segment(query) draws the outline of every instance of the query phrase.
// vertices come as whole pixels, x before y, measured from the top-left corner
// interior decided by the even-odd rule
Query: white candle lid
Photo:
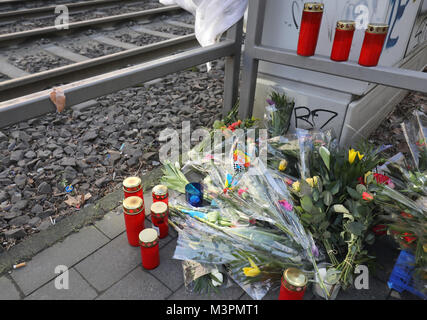
[[[139,239],[141,243],[150,243],[154,241],[158,238],[158,234],[156,230],[152,228],[147,228],[143,230],[142,230],[139,235]]]
[[[156,202],[151,205],[151,212],[155,214],[161,214],[166,212],[168,208],[168,207],[164,202],[158,201],[160,202]]]

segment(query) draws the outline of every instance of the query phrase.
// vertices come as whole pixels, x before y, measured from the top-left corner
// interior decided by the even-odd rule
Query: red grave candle
[[[127,236],[129,244],[133,246],[139,246],[139,233],[144,229],[145,219],[145,215],[144,202],[140,197],[132,196],[127,198],[123,202],[124,216]]]
[[[153,203],[161,201],[168,205],[168,190],[167,186],[163,185],[158,185],[153,188],[152,193]]]
[[[143,191],[141,179],[138,177],[127,177],[123,182],[123,186],[124,196],[125,200],[128,197],[135,196],[140,197],[144,202],[143,195]]]
[[[303,56],[310,56],[314,55],[317,44],[318,37],[320,29],[324,6],[323,3],[311,2],[304,4],[298,43],[297,50],[297,54]]]
[[[159,238],[165,238],[168,234],[169,227],[168,224],[168,206],[163,202],[156,202],[151,205],[151,219],[153,224],[153,228],[157,230],[159,234]]]
[[[348,59],[352,43],[354,33],[355,29],[355,21],[338,21],[337,23],[335,35],[331,55],[331,60],[338,61],[347,61]]]
[[[388,24],[380,24],[370,23],[365,31],[365,35],[359,59],[359,64],[363,66],[369,67],[376,66],[378,63],[387,34],[388,30]]]
[[[146,269],[150,270],[155,268],[159,265],[160,261],[159,254],[159,239],[157,233],[157,231],[151,228],[148,228],[139,233],[139,241],[141,249],[142,266]]]
[[[279,300],[302,300],[306,289],[306,285],[308,280],[303,272],[296,268],[289,268],[284,271],[279,295]]]

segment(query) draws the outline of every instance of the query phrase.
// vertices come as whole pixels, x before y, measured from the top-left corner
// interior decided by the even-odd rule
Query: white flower
[[[218,271],[219,270],[214,270],[214,271],[210,273],[218,280],[219,280],[219,282],[213,279],[212,280],[212,285],[216,287],[220,286],[221,284],[222,286],[223,280],[223,274]]]

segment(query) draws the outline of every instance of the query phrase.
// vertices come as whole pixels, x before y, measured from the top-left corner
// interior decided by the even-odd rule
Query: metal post
[[[261,41],[265,12],[265,1],[249,0],[248,20],[245,44],[245,52],[243,55],[243,64],[242,83],[240,95],[239,118],[245,119],[251,116],[253,107],[258,69],[259,60],[251,55],[250,51],[246,53],[246,47],[254,47],[259,45]]]
[[[243,18],[232,27],[232,28],[227,31],[227,40],[232,40],[235,44],[235,53],[231,56],[227,56],[225,62],[225,68],[224,91],[223,116],[226,116],[233,106],[237,103],[240,74],[241,48],[242,44]]]

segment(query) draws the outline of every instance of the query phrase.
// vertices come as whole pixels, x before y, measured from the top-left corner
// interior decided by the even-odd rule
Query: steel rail
[[[185,36],[181,36],[136,48],[84,61],[18,78],[0,82],[0,101],[10,100],[20,96],[32,93],[60,83],[75,81],[125,67],[131,64],[137,64],[170,54],[176,53],[177,51],[197,47],[198,43],[193,33]]]
[[[166,7],[152,9],[112,16],[70,23],[68,25],[68,29],[58,29],[57,26],[53,26],[18,32],[0,35],[0,47],[6,46],[18,40],[22,41],[30,37],[39,36],[44,36],[55,33],[69,32],[71,30],[111,23],[118,22],[120,21],[159,15],[176,11],[184,11],[181,7],[175,5],[173,6],[164,6]]]
[[[87,9],[95,7],[98,8],[102,6],[120,3],[124,2],[128,3],[137,2],[141,2],[141,0],[91,0],[93,1],[78,2],[66,3],[54,5],[54,4],[48,6],[35,8],[14,10],[12,11],[0,12],[0,22],[5,21],[12,21],[18,18],[25,18],[40,17],[42,13],[49,14],[53,16],[55,15],[55,8],[60,5],[65,6],[69,9],[69,13],[73,10],[83,9]],[[2,3],[0,1],[0,6]]]
[[[236,46],[234,40],[226,40],[221,42],[207,47],[190,50],[170,56],[165,57],[134,66],[104,74],[87,79],[61,86],[66,96],[66,105],[71,106],[98,97],[138,84],[148,81],[220,58],[224,56],[232,56],[236,54]],[[0,128],[2,128],[23,121],[31,119],[56,110],[53,104],[50,100],[50,94],[51,90],[47,90],[36,93],[0,103]]]

